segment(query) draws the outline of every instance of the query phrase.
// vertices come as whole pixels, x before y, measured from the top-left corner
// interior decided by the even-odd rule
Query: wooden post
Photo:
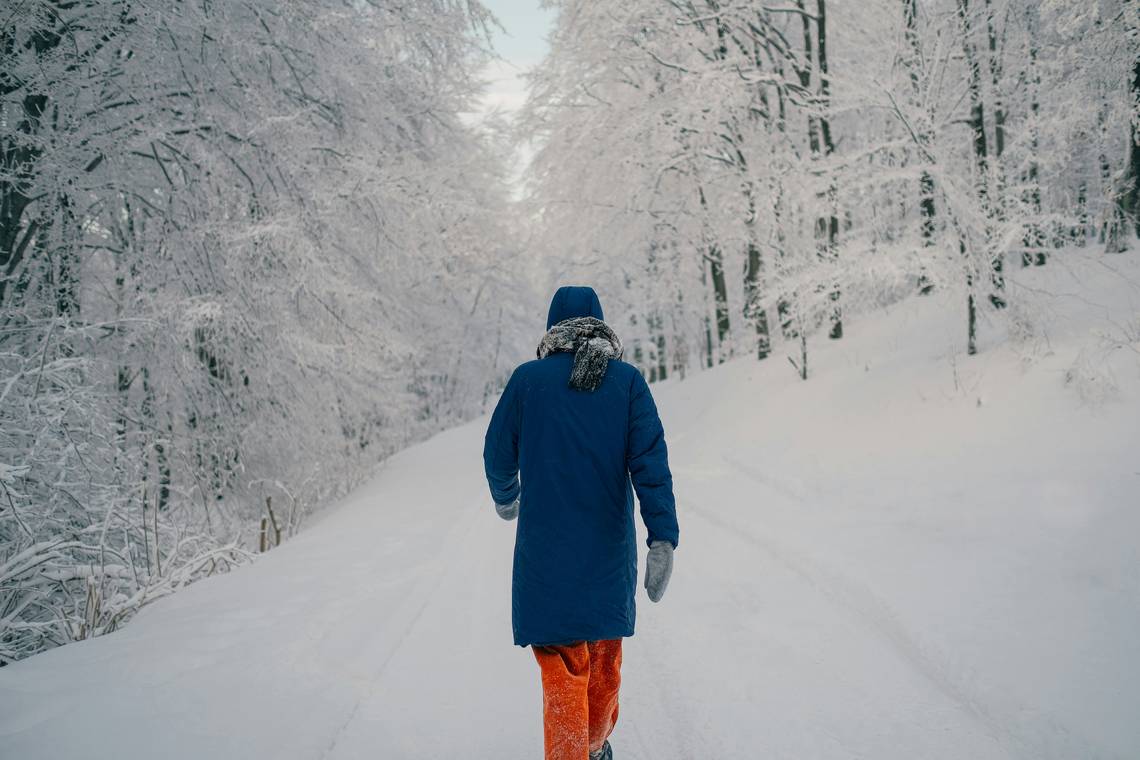
[[[279,546],[281,539],[281,530],[274,513],[272,509],[271,500],[272,502],[271,496],[266,497],[267,510],[274,529],[274,546]]]
[[[267,533],[267,527],[268,523],[267,518],[263,517],[260,522],[260,531],[259,550],[262,554],[266,551]]]

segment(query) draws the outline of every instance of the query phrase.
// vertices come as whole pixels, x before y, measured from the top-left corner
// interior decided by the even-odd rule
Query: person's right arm
[[[521,421],[521,400],[516,372],[511,378],[501,396],[493,413],[486,435],[483,455],[486,475],[492,498],[500,515],[509,520],[517,514],[517,502],[520,491],[518,455],[518,446]]]

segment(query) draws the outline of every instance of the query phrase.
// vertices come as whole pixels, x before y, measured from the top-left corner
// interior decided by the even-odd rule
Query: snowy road
[[[819,352],[817,379],[800,385],[785,365],[741,362],[656,391],[670,440],[682,530],[673,583],[659,606],[639,595],[638,635],[626,643],[622,713],[613,741],[618,760],[795,758],[1105,760],[1140,757],[1140,560],[1135,445],[1140,416],[1135,367],[1120,365],[1121,396],[1108,410],[1083,407],[1058,379],[1079,348],[1080,320],[1053,337],[1053,352],[1026,370],[1018,357],[996,350],[963,371],[923,348],[940,329],[938,305],[917,303],[862,325],[845,345]],[[239,572],[198,584],[149,608],[121,633],[49,652],[0,671],[0,758],[86,758],[298,758],[538,758],[541,746],[539,674],[530,652],[510,645],[509,586],[513,527],[497,519],[485,495],[479,454],[484,423],[481,419],[393,457],[377,477],[291,542]],[[883,367],[868,367],[861,355],[894,355]]]

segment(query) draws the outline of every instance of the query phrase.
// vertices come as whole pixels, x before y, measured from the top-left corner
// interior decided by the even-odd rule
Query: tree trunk
[[[934,181],[932,175],[924,169],[919,180],[919,204],[923,253],[919,262],[918,291],[920,295],[929,295],[934,290],[934,285],[929,276],[926,267],[929,251],[934,246],[935,216]],[[911,51],[911,59],[907,65],[916,101],[921,99],[921,82],[918,69],[918,65],[921,60],[921,44],[917,27],[917,0],[903,0],[904,23],[906,31],[905,35]],[[919,136],[925,144],[929,138],[929,134],[924,134]]]
[[[804,56],[804,64],[796,68],[801,87],[806,91],[810,90],[811,84],[811,72],[813,65],[813,43],[810,23],[811,21],[803,0],[796,0],[796,5],[799,10],[802,23],[802,33]],[[808,122],[809,148],[813,157],[818,156],[820,150],[819,137],[815,120],[809,113]]]
[[[786,267],[786,260],[787,250],[784,223],[785,210],[783,199],[783,188],[781,180],[777,178],[773,180],[776,184],[776,197],[773,206],[773,214],[778,248],[776,254],[776,259],[779,265]],[[783,337],[789,340],[796,337],[797,333],[793,317],[793,298],[786,290],[782,290],[777,303],[777,316]]]
[[[47,94],[30,92],[20,100],[22,117],[14,124],[14,134],[24,137],[23,144],[6,141],[0,148],[0,305],[3,305],[9,282],[14,278],[28,250],[42,249],[36,234],[45,224],[45,220],[35,219],[25,220],[24,215],[33,200],[28,194],[39,171],[39,163],[43,154],[43,120],[48,112],[49,100]],[[51,54],[63,39],[60,34],[47,30],[53,20],[44,18],[41,30],[31,36],[30,42],[38,59]],[[25,86],[22,77],[1,77],[0,82],[0,95],[6,99]]]
[[[971,107],[969,122],[972,134],[972,144],[976,173],[975,185],[976,191],[984,206],[988,208],[988,200],[986,190],[986,180],[988,173],[987,141],[984,124],[984,106],[982,98],[980,65],[971,38],[972,33],[969,15],[968,0],[959,0],[959,13],[962,24],[963,46],[968,72],[968,88]]]
[[[701,274],[700,277],[703,295],[703,323],[705,338],[705,358],[706,368],[711,368],[715,365],[712,326],[712,322],[708,306],[707,269],[702,266],[700,270]]]
[[[976,300],[974,290],[974,276],[972,263],[967,262],[967,333],[967,354],[972,356],[977,354],[977,335]],[[960,250],[964,258],[966,257],[966,243],[959,230],[959,242]]]
[[[1030,85],[1030,160],[1026,175],[1027,183],[1028,204],[1032,210],[1033,218],[1026,227],[1023,239],[1022,265],[1027,266],[1034,263],[1039,266],[1046,264],[1046,254],[1044,248],[1044,235],[1041,225],[1042,202],[1039,172],[1039,116],[1040,74],[1037,64],[1038,47],[1036,9],[1031,3],[1026,9],[1026,23],[1028,39],[1028,68],[1027,79]]]
[[[729,343],[730,321],[726,284],[722,256],[718,247],[714,244],[709,251],[709,263],[714,295],[714,300],[717,330],[717,363],[723,363],[732,353]]]
[[[1072,231],[1071,237],[1078,247],[1085,247],[1087,238],[1090,234],[1090,225],[1091,219],[1088,206],[1088,185],[1087,181],[1083,180],[1079,184],[1077,196],[1077,224]]]
[[[967,353],[972,356],[977,354],[976,321],[976,307],[975,296],[973,290],[972,277],[968,283],[969,290],[967,299],[968,321],[968,340]]]
[[[664,319],[658,314],[654,320],[653,328],[655,335],[654,341],[655,347],[655,357],[657,372],[657,381],[663,381],[667,379],[667,360],[666,351],[667,347],[664,329]]]
[[[1137,236],[1140,236],[1140,127],[1134,110],[1132,119],[1130,120],[1128,152],[1120,191],[1117,196],[1118,217],[1131,222]],[[1140,57],[1134,62],[1131,86],[1131,99],[1133,103],[1140,101]]]
[[[912,85],[912,89],[917,95],[920,90],[920,79],[917,65],[921,55],[921,45],[917,28],[917,0],[902,0],[905,32],[905,37],[911,50],[912,60],[907,66]]]
[[[927,252],[934,247],[935,219],[936,211],[934,193],[934,181],[932,176],[929,172],[923,171],[919,181],[920,198],[919,203],[921,222],[922,247]],[[920,295],[928,295],[934,290],[934,285],[925,269],[926,254],[924,254],[920,270],[918,285],[918,291]]]
[[[776,240],[775,264],[778,269],[785,265],[787,248],[785,227],[784,188],[782,180],[778,174],[773,173],[770,180],[773,184],[773,198],[772,211]],[[787,291],[780,291],[777,301],[777,318],[783,337],[788,340],[796,336],[791,316],[791,305]],[[787,125],[787,101],[782,87],[776,87],[777,108],[775,126],[777,134],[782,138],[786,135]],[[776,74],[782,79],[785,74],[782,63],[778,62]],[[776,141],[772,141],[773,149]]]
[[[992,6],[992,0],[985,0],[985,6],[988,44],[994,115],[994,150],[993,155],[996,180],[1000,183],[1002,179],[1002,174],[1000,163],[1004,152],[1006,115],[1004,101],[1001,91],[1001,79],[1003,67],[1000,51],[998,45],[997,33]]]
[[[820,105],[822,114],[820,118],[820,131],[824,158],[830,157],[835,152],[828,115],[830,107],[830,86],[827,51],[826,10],[826,0],[817,0],[817,39],[818,45]],[[820,219],[820,230],[825,241],[824,254],[830,264],[835,265],[838,260],[838,191],[833,176],[826,195],[826,201],[829,213]],[[830,338],[838,339],[843,337],[843,326],[840,302],[841,290],[837,281],[833,286],[829,297],[832,303]]]
[[[756,348],[758,360],[763,360],[770,355],[770,338],[767,314],[762,305],[762,274],[763,264],[761,250],[757,242],[755,233],[756,213],[755,186],[750,181],[745,184],[748,213],[746,224],[748,242],[747,245],[744,284],[745,298],[744,319],[752,323],[756,332]]]
[[[141,414],[151,432],[146,436],[154,453],[158,482],[156,506],[159,511],[165,511],[169,503],[171,492],[171,468],[167,451],[167,445],[171,430],[169,421],[166,426],[165,434],[158,422],[155,410],[156,402],[154,388],[150,380],[149,368],[145,366],[140,371],[142,390]],[[146,464],[143,475],[144,488],[148,480],[149,463]],[[205,519],[209,520],[210,516],[207,510]]]
[[[81,267],[75,238],[77,223],[71,211],[69,199],[65,196],[61,196],[58,201],[59,209],[59,222],[55,227],[58,232],[58,243],[55,253],[58,263],[55,274],[55,310],[57,315],[69,322],[78,319],[80,308],[80,285]]]
[[[746,291],[745,318],[753,323],[756,333],[756,341],[757,359],[762,360],[768,357],[771,349],[768,320],[766,311],[761,304],[760,276],[762,267],[761,251],[757,244],[750,242],[748,246],[745,282]]]
[[[732,353],[729,345],[730,319],[722,253],[711,233],[707,228],[708,206],[703,187],[698,186],[699,201],[706,226],[704,235],[706,247],[704,254],[709,263],[709,271],[712,282],[717,332],[716,364],[723,363]],[[710,334],[709,353],[710,367],[712,360],[711,335]]]
[[[988,216],[1004,222],[1004,199],[1005,181],[1002,161],[1004,150],[1006,112],[1001,90],[1002,63],[992,5],[992,0],[985,0],[985,9],[993,105],[994,141],[991,171],[992,184],[988,193],[989,204]],[[993,292],[990,296],[991,303],[998,308],[1002,308],[1007,304],[1001,294],[1004,290],[1004,251],[993,251],[991,258]],[[994,245],[994,236],[992,232],[987,232],[987,247]]]
[[[806,331],[800,328],[800,347],[801,351],[800,370],[800,378],[805,381],[808,379],[808,357],[806,335]]]
[[[976,175],[975,188],[984,215],[988,218],[992,212],[988,189],[989,162],[984,115],[984,106],[981,87],[981,70],[979,57],[972,41],[972,29],[968,0],[958,0],[958,8],[962,29],[964,58],[968,69],[968,89],[971,106],[969,122],[973,136],[972,141]],[[992,279],[996,288],[1001,281],[1000,261],[999,257],[991,257]],[[991,244],[991,232],[988,222],[982,246],[988,251]],[[970,309],[971,335],[973,335],[974,313],[975,309],[971,283]],[[1004,306],[1004,301],[995,293],[990,296],[995,307]],[[965,238],[962,242],[963,253],[966,253]]]
[[[756,184],[749,176],[747,161],[742,149],[743,137],[737,133],[735,147],[739,172],[746,203],[745,227],[746,231],[746,253],[744,283],[744,306],[743,315],[746,322],[751,322],[756,333],[756,351],[758,361],[767,358],[770,353],[770,338],[767,314],[762,302],[762,290],[763,260],[756,230],[757,214]],[[759,116],[753,108],[748,122],[751,128],[757,128],[756,121],[763,119],[770,143],[772,120],[770,102],[765,89],[761,86],[757,91],[761,107]],[[759,46],[754,51],[753,63],[759,69],[763,64]]]

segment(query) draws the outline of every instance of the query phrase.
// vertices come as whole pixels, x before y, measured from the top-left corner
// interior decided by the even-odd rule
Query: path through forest
[[[1004,345],[968,361],[944,349],[955,339],[951,308],[935,295],[853,323],[848,341],[818,349],[819,376],[802,384],[783,360],[733,362],[717,371],[655,387],[671,446],[682,530],[673,583],[659,606],[639,595],[638,635],[626,643],[622,713],[613,742],[619,760],[799,758],[998,759],[1127,758],[1140,753],[1136,708],[1140,703],[1140,559],[1136,431],[1140,429],[1140,386],[1134,354],[1108,350],[1096,365],[1112,372],[1117,394],[1091,406],[1071,380],[1095,326],[1126,324],[1138,314],[1133,286],[1089,260],[1082,268],[1017,274],[1027,286],[1069,296],[1038,296],[1037,306],[1052,313],[1047,345]],[[149,607],[122,632],[48,652],[0,671],[0,758],[331,758],[538,758],[541,747],[539,674],[530,652],[510,644],[509,591],[513,526],[497,519],[486,495],[480,460],[483,418],[392,457],[376,477],[286,545],[237,572],[203,582]]]

